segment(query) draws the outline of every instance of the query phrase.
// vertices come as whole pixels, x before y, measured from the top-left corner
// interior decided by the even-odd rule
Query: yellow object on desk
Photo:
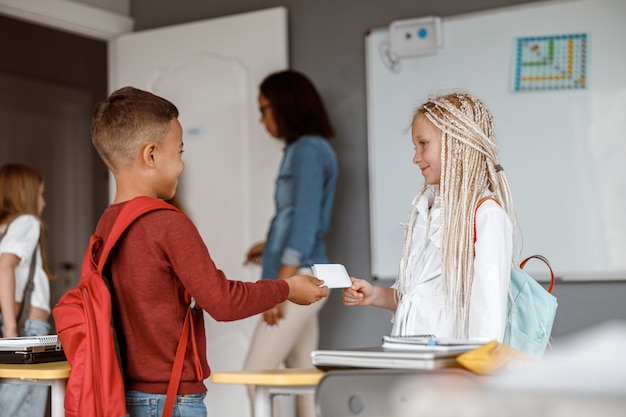
[[[69,377],[71,370],[69,363],[66,361],[60,361],[56,362],[51,362],[32,364],[0,364],[0,383],[40,384],[51,385],[51,417],[57,417],[64,416],[64,399],[66,382]]]
[[[325,374],[316,368],[286,368],[284,369],[273,369],[253,371],[216,372],[211,375],[212,383],[232,384],[255,385],[255,398],[254,403],[255,417],[272,417],[272,400],[274,395],[286,395],[313,394],[318,383]]]
[[[456,359],[459,364],[469,370],[477,374],[486,375],[494,374],[507,368],[520,367],[532,361],[533,360],[523,353],[509,346],[496,341],[491,341],[477,348],[459,355]]]

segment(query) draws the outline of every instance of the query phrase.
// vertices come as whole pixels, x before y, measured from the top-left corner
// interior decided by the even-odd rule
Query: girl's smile
[[[412,138],[415,149],[415,153],[413,159],[413,163],[419,166],[426,183],[432,185],[439,184],[441,175],[441,130],[435,127],[424,115],[420,113],[415,118],[412,127]]]

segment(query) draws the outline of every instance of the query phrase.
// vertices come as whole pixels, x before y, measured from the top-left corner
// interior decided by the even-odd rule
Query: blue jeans
[[[148,393],[132,390],[126,390],[126,406],[130,417],[161,417],[166,398],[165,394],[156,394]],[[207,411],[204,403],[205,393],[200,394],[178,395],[172,413],[172,417],[207,417]]]
[[[19,330],[19,336],[31,337],[36,336],[42,336],[50,334],[51,325],[46,321],[44,321],[28,318],[25,323],[23,328]],[[0,329],[4,334],[4,325],[2,315],[0,315]]]
[[[0,417],[40,417],[44,415],[47,402],[48,390],[48,386],[44,385],[12,384],[0,384]],[[31,319],[27,319],[23,329],[20,330],[20,336],[41,336],[49,334],[50,326],[49,322]],[[3,332],[4,326],[0,315],[0,327]]]

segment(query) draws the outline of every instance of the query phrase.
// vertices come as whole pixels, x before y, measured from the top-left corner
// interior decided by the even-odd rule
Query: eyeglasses
[[[273,105],[269,104],[270,103],[259,106],[259,112],[263,115],[265,114],[265,110],[266,110],[272,106]]]

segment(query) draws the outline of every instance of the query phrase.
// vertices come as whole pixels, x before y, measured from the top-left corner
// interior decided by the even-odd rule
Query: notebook
[[[49,335],[45,336],[24,337],[4,338],[0,338],[0,363],[6,363],[27,364],[47,362],[62,361],[66,359],[63,349],[57,335]]]
[[[425,370],[442,368],[457,365],[456,356],[460,353],[456,351],[426,351],[387,349],[380,346],[371,347],[331,350],[316,350],[311,353],[312,362],[315,367],[325,371],[335,369],[358,368],[400,369]]]
[[[410,350],[429,351],[427,350],[456,352],[461,353],[481,346],[487,342],[483,340],[457,339],[447,338],[438,338],[433,335],[417,335],[413,336],[384,336],[382,346],[386,349]]]

